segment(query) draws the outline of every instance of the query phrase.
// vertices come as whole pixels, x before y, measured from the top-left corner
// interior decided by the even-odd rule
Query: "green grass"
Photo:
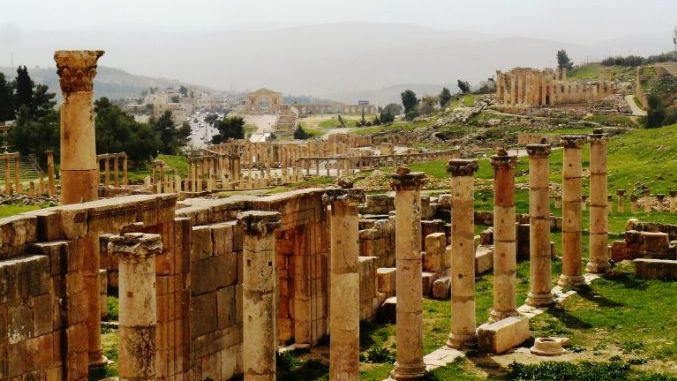
[[[119,354],[119,347],[120,343],[119,332],[117,329],[102,328],[101,337],[102,345],[104,354],[111,362],[103,367],[90,370],[88,379],[92,381],[99,380],[109,377],[117,377],[119,374],[118,368]]]
[[[599,123],[606,126],[631,127],[637,127],[638,125],[633,117],[625,115],[593,115],[593,116],[586,118],[586,120]]]
[[[0,218],[14,215],[34,210],[45,208],[50,206],[49,204],[35,205],[11,204],[0,205]]]

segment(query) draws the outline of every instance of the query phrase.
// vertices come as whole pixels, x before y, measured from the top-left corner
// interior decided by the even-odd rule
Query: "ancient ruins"
[[[242,374],[245,380],[275,380],[279,349],[316,347],[329,334],[329,376],[331,380],[358,380],[360,376],[360,321],[374,322],[379,314],[390,314],[396,322],[396,358],[390,378],[397,380],[421,379],[429,369],[445,365],[471,347],[489,353],[503,353],[531,338],[529,319],[564,295],[563,288],[577,289],[609,267],[609,260],[637,259],[637,272],[651,277],[670,276],[660,261],[675,263],[675,226],[631,221],[623,239],[608,243],[609,194],[616,194],[621,208],[625,192],[607,187],[607,135],[602,129],[586,135],[566,135],[554,143],[563,148],[563,178],[561,204],[564,218],[551,216],[549,184],[551,143],[528,143],[529,215],[517,215],[515,201],[516,154],[500,148],[490,159],[493,172],[493,212],[479,213],[474,209],[477,160],[462,157],[460,149],[396,151],[397,139],[338,134],[325,140],[256,143],[230,140],[189,154],[187,179],[159,160],[143,184],[129,184],[126,153],[96,153],[92,113],[93,81],[101,51],[57,51],[55,55],[62,92],[60,182],[55,181],[54,159],[48,151],[48,177],[38,191],[60,196],[60,205],[0,219],[0,329],[0,379],[87,380],[92,370],[108,362],[102,350],[102,300],[109,286],[119,291],[119,380],[226,380]],[[609,83],[579,84],[550,71],[517,70],[498,74],[497,98],[507,105],[534,106],[596,100],[610,93]],[[447,343],[428,356],[423,353],[423,297],[447,299],[452,312]],[[429,176],[409,169],[411,163],[445,160],[452,185],[446,195],[432,198],[421,191]],[[396,168],[391,175],[392,194],[366,194],[343,177],[382,167]],[[244,192],[223,198],[221,191],[258,190],[309,179],[315,176],[334,176],[337,186],[314,187],[261,196]],[[493,271],[493,301],[489,322],[477,321],[475,274]],[[248,111],[275,110],[282,105],[280,93],[256,93],[247,99]],[[518,258],[530,258],[529,293],[526,301],[517,299],[516,270]],[[556,287],[552,282],[553,230],[562,230],[562,270]],[[32,184],[27,191],[8,172],[18,154],[10,153],[0,156],[5,162],[5,192],[36,192]],[[641,204],[677,212],[677,194],[648,196]],[[581,266],[584,234],[591,236],[588,266]],[[586,203],[582,195],[583,171],[590,172],[590,199]],[[476,237],[474,225],[480,221],[494,227]],[[548,340],[539,340],[533,352],[548,348]],[[590,228],[583,227],[583,210],[589,210]],[[586,145],[591,149],[588,168],[582,151]],[[444,209],[451,220],[435,218]],[[632,199],[634,213],[640,201]]]

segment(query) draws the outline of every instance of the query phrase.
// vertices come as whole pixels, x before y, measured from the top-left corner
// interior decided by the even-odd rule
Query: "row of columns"
[[[111,184],[111,175],[110,162],[113,161],[113,168],[112,172],[113,180],[113,185],[117,187],[121,185],[125,186],[128,185],[128,161],[126,153],[122,152],[123,153],[117,153],[97,155],[97,168],[101,170],[101,161],[103,164],[104,186],[109,187]],[[120,178],[120,167],[122,167],[122,178]]]

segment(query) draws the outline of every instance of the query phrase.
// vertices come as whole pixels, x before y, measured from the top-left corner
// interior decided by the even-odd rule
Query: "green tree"
[[[40,118],[46,116],[50,111],[54,110],[54,106],[56,105],[55,94],[47,92],[49,89],[47,85],[41,84],[37,85],[33,94],[33,99],[31,103],[31,114],[33,117]]]
[[[0,122],[2,122],[15,119],[15,114],[14,109],[12,103],[12,87],[10,83],[6,81],[4,74],[0,72]]]
[[[22,106],[28,107],[29,114],[33,110],[32,106],[33,96],[33,91],[35,86],[33,82],[28,73],[26,66],[19,66],[17,70],[17,76],[15,80],[15,99],[14,106],[16,111]]]
[[[206,123],[211,126],[214,126],[215,124],[218,120],[218,115],[214,113],[213,113],[206,115],[204,119],[205,123]]]
[[[654,94],[650,94],[647,99],[648,103],[648,108],[646,120],[646,128],[655,128],[663,126],[666,119],[666,111],[662,101],[658,95]]]
[[[305,140],[309,138],[310,136],[302,127],[301,123],[299,123],[296,128],[293,135],[294,139],[303,140]]]
[[[557,52],[557,56],[558,68],[561,69],[566,68],[567,72],[572,70],[573,68],[573,63],[570,59],[567,53],[564,49],[562,49]]]
[[[419,103],[420,102],[415,93],[411,90],[408,89],[401,93],[402,105],[403,105],[405,114],[415,110]]]
[[[440,107],[442,108],[446,107],[449,102],[452,98],[452,97],[451,93],[449,89],[445,87],[444,86],[441,92],[438,97]]]
[[[393,122],[395,118],[394,116],[389,110],[385,109],[381,112],[381,113],[379,118],[381,123],[384,124],[392,123]]]
[[[22,104],[17,112],[17,116],[15,126],[10,129],[8,133],[8,143],[23,155],[35,154],[37,157],[42,158],[46,150],[51,149],[58,155],[60,140],[59,131],[60,127],[59,118],[59,114],[54,110],[50,110],[43,116],[36,119],[31,117],[29,107]]]
[[[152,159],[157,152],[161,150],[162,143],[158,134],[147,124],[136,122],[133,117],[123,112],[118,106],[111,104],[108,98],[103,97],[95,102],[96,124],[96,149],[99,154],[106,153],[125,152],[130,160],[137,165],[141,164]]]
[[[394,103],[390,103],[383,108],[383,113],[390,113],[393,117],[402,113],[403,109],[402,105]]]
[[[212,136],[212,144],[218,144],[226,141],[229,139],[244,139],[244,127],[245,123],[243,117],[234,116],[232,117],[225,117],[221,120],[216,123],[216,127],[219,132],[219,134]]]
[[[466,94],[471,92],[471,87],[468,81],[464,81],[459,79],[458,81],[457,79],[457,85],[459,89],[462,94]]]
[[[159,135],[161,143],[160,153],[164,154],[173,155],[178,153],[185,143],[183,134],[186,132],[179,129],[177,129],[172,117],[171,111],[166,111],[161,117],[151,123],[154,131]],[[188,130],[188,135],[191,133]]]

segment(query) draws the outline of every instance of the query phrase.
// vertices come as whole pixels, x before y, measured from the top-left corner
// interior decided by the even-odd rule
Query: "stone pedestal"
[[[359,203],[364,201],[364,191],[356,189],[329,188],[323,198],[324,202],[330,205],[331,246],[330,271],[330,364],[329,368],[331,380],[344,381],[359,380],[359,353],[360,281],[358,255],[359,257],[359,217],[357,208]]]
[[[475,346],[477,338],[476,329],[475,304],[475,257],[474,234],[474,180],[473,176],[478,168],[476,160],[453,159],[448,162],[447,171],[452,174],[451,183],[451,224],[451,300],[452,314],[451,331],[447,342],[447,346],[458,349]]]
[[[490,316],[490,321],[497,321],[512,316],[518,315],[516,308],[516,214],[514,199],[514,190],[515,186],[514,173],[517,161],[516,156],[508,156],[504,150],[500,150],[498,154],[491,157],[491,163],[494,170],[494,183],[493,187],[494,197],[494,222],[493,231],[494,253],[493,257],[494,272],[493,307]]]
[[[652,209],[651,207],[652,205],[651,195],[649,191],[648,190],[644,192],[643,197],[643,209],[645,213],[651,213]]]
[[[416,379],[425,376],[425,365],[423,361],[422,281],[421,228],[421,204],[420,191],[425,179],[424,173],[411,173],[409,169],[401,167],[392,177],[391,185],[396,192],[395,198],[396,220],[396,293],[397,297],[396,316],[396,329],[397,355],[395,365],[391,377],[397,380]]]
[[[670,190],[669,193],[670,199],[669,203],[670,202],[669,207],[670,213],[677,213],[677,191],[673,190]]]
[[[590,250],[589,257],[589,261],[586,267],[587,271],[593,273],[604,273],[609,268],[608,257],[608,226],[607,201],[608,188],[607,169],[607,153],[608,139],[601,129],[596,129],[587,137],[591,144],[590,155],[590,233],[589,244]]]
[[[632,194],[630,196],[630,203],[631,201],[630,208],[630,212],[634,214],[635,212],[636,214],[639,208],[638,203],[638,198],[636,195]]]
[[[243,247],[243,344],[242,351],[244,380],[275,380],[276,374],[277,332],[276,326],[277,312],[275,303],[277,278],[275,250],[275,237],[274,233],[280,222],[280,214],[276,212],[249,211],[238,215],[238,223],[244,232]]]
[[[658,194],[656,195],[657,205],[657,212],[663,212],[664,207],[663,206],[665,195],[663,194]],[[17,192],[19,192],[18,188],[17,187]]]
[[[530,290],[526,302],[529,306],[546,306],[552,304],[553,298],[551,293],[552,279],[550,237],[550,215],[548,194],[549,190],[549,167],[548,158],[551,151],[551,146],[547,144],[531,144],[526,146],[529,157],[529,204],[530,226]]]
[[[585,136],[573,135],[564,135],[561,141],[564,148],[562,197],[563,201],[562,242],[562,273],[557,284],[563,287],[578,287],[586,283],[582,274],[581,258],[582,254],[582,214],[581,207],[582,181],[582,147],[585,142]]]
[[[160,236],[156,234],[128,233],[121,236],[115,236],[110,239],[108,246],[108,252],[119,259],[119,325],[120,343],[119,366],[120,380],[156,380],[156,326],[157,322],[156,279],[155,257],[162,252],[162,245]]]
[[[92,106],[93,90],[93,80],[96,74],[97,60],[103,55],[104,51],[57,51],[54,55],[63,95],[63,102],[61,106],[61,141],[60,145],[61,159],[60,163],[61,177],[61,203],[66,204],[77,203],[98,199],[98,178],[93,110]]]

